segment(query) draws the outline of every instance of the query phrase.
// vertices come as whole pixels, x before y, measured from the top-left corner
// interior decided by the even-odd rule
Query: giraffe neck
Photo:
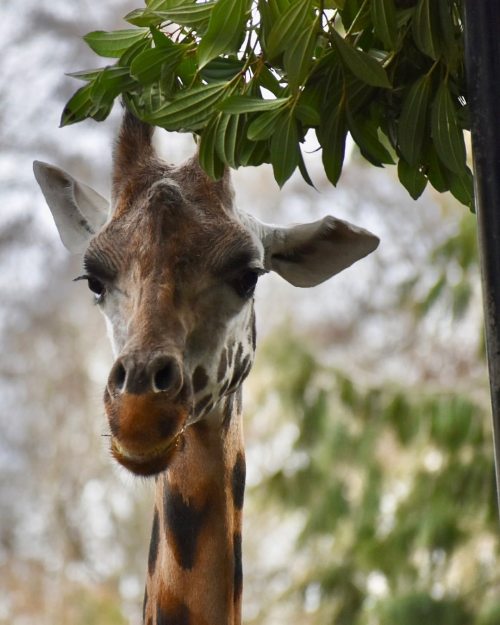
[[[240,407],[240,390],[226,399],[218,419],[193,424],[186,431],[182,448],[177,452],[168,470],[157,478],[154,516],[148,564],[148,573],[144,603],[144,625],[166,625],[170,623],[186,625],[240,625],[241,619],[242,568],[241,563],[241,534],[245,473],[245,466]]]

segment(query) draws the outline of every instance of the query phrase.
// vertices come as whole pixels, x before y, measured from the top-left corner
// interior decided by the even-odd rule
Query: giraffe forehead
[[[147,204],[138,210],[120,214],[112,219],[100,234],[92,240],[85,256],[86,268],[103,269],[111,276],[125,272],[133,267],[137,270],[137,275],[142,279],[154,273],[169,273],[171,278],[180,277],[185,279],[190,272],[196,276],[204,275],[208,272],[217,273],[260,260],[262,254],[251,233],[232,215],[219,214],[217,219],[201,210],[188,205],[181,210]]]

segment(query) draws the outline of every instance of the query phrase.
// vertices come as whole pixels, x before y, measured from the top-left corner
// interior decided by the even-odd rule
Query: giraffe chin
[[[165,443],[156,446],[149,449],[143,453],[131,452],[121,445],[114,436],[111,440],[111,453],[117,462],[136,475],[146,477],[153,476],[166,470],[175,454],[183,445],[185,428],[182,428],[177,435]]]

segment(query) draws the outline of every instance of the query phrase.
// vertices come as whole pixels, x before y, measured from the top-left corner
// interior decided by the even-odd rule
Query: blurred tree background
[[[427,190],[415,204],[398,183],[394,171],[366,166],[353,146],[349,146],[342,182],[335,191],[323,177],[321,157],[306,143],[307,165],[318,190],[310,189],[295,175],[279,193],[269,166],[234,173],[238,205],[269,221],[286,222],[313,219],[330,212],[370,228],[382,238],[380,251],[332,281],[313,290],[297,290],[269,275],[259,286],[257,301],[260,342],[257,362],[244,390],[249,484],[245,517],[245,622],[254,625],[289,623],[352,625],[413,625],[425,621],[433,625],[498,625],[500,621],[500,578],[498,524],[495,502],[489,400],[483,349],[481,307],[474,218],[450,196]],[[90,121],[57,131],[58,116],[73,87],[62,73],[93,60],[79,37],[98,23],[109,29],[121,27],[117,19],[137,4],[116,0],[103,4],[57,0],[43,6],[33,0],[3,3],[0,44],[5,68],[0,77],[0,192],[3,210],[0,219],[0,345],[0,625],[126,625],[139,622],[152,509],[152,485],[126,476],[112,462],[106,448],[106,427],[100,395],[112,360],[102,322],[85,289],[70,281],[79,271],[79,259],[67,256],[30,172],[33,158],[54,162],[106,193],[113,136],[120,116],[117,109],[105,125]],[[169,135],[161,148],[171,160],[181,160],[193,150],[188,138]]]

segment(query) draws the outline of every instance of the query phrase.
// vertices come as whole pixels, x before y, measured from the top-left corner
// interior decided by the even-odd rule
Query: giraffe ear
[[[34,174],[51,211],[63,244],[71,253],[80,253],[84,251],[91,237],[100,229],[107,219],[109,204],[102,196],[88,186],[76,180],[63,170],[46,163],[35,161],[33,165]]]
[[[315,222],[287,227],[279,227],[262,225],[261,236],[265,248],[266,268],[275,271],[294,286],[309,287],[319,284],[353,264],[376,249],[379,243],[378,237],[363,229],[330,216]]]

